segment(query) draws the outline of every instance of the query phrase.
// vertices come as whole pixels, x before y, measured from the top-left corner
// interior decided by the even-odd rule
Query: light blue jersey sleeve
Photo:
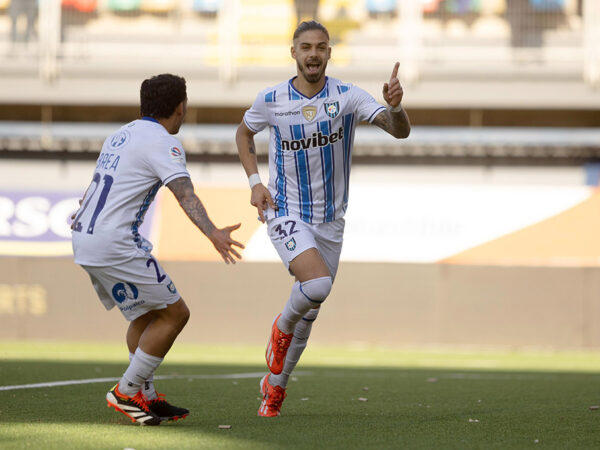
[[[379,113],[386,109],[383,105],[379,104],[368,92],[356,86],[352,86],[352,98],[354,102],[354,110],[355,110],[359,121],[365,121],[371,123]]]
[[[257,96],[251,108],[246,111],[243,118],[244,122],[249,129],[254,132],[257,133],[261,131],[269,125],[267,108],[266,103],[266,98],[269,94],[273,95],[275,94],[267,89],[260,92]]]

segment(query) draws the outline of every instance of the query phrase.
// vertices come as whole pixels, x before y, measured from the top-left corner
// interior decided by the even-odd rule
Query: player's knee
[[[300,284],[300,290],[309,301],[313,302],[316,306],[322,303],[326,299],[330,292],[332,287],[332,278],[329,276],[325,277],[321,277],[306,281]]]
[[[182,329],[187,323],[190,317],[190,310],[182,299],[172,305],[175,307],[172,316],[176,324],[177,328]]]

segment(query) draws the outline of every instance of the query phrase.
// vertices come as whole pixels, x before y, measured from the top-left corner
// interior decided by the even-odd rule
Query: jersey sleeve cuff
[[[381,106],[375,110],[367,120],[370,124],[380,112],[386,109],[384,106]]]
[[[162,181],[163,185],[166,185],[171,181],[177,178],[184,177],[191,178],[190,174],[187,172],[179,172],[169,176]]]
[[[245,124],[252,132],[257,133],[261,131],[262,130],[258,130],[251,126],[246,119],[245,115],[243,118],[243,120]]]

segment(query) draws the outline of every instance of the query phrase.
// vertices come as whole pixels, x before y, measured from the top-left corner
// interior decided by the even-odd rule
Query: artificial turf
[[[263,371],[262,348],[177,345],[159,370],[156,385],[174,403],[192,410],[187,419],[154,427],[139,427],[105,405],[104,396],[112,382],[0,391],[0,448],[83,449],[338,449],[422,448],[427,449],[600,448],[600,410],[589,409],[600,403],[600,354],[592,352],[564,353],[434,350],[333,349],[309,348],[288,391],[279,419],[257,418],[259,373]],[[67,380],[120,377],[128,361],[122,344],[32,342],[1,342],[0,347],[0,386]],[[218,425],[231,425],[231,429],[220,429]],[[235,374],[240,378],[218,377]]]

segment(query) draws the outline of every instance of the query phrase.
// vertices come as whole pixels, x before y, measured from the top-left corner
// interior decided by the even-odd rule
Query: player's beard
[[[298,71],[304,78],[307,82],[312,83],[317,83],[321,81],[324,75],[327,66],[327,62],[318,61],[321,65],[321,66],[318,72],[314,73],[308,73],[306,69],[307,65],[306,64],[302,64],[297,60],[297,65]]]

